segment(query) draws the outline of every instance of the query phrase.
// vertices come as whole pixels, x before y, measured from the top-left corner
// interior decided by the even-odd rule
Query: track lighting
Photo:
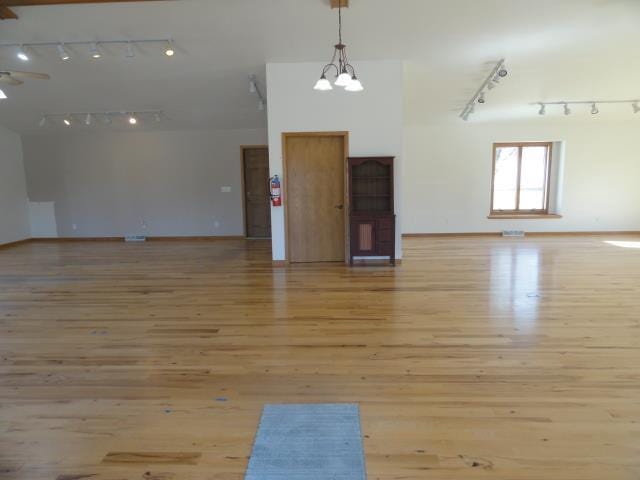
[[[464,121],[468,121],[470,115],[474,113],[476,104],[486,104],[486,91],[495,89],[500,84],[500,79],[506,77],[508,73],[504,65],[506,60],[502,59],[497,62],[489,74],[482,83],[473,96],[467,103],[459,115]]]
[[[566,102],[564,105],[564,114],[565,116],[569,116],[571,114],[571,110],[568,104]]]
[[[7,99],[7,97],[3,90],[1,88],[0,91],[0,100],[5,99]]]
[[[541,103],[539,113],[540,116],[544,116],[546,113],[546,105]]]
[[[58,44],[57,47],[58,53],[61,60],[66,61],[70,59],[70,55],[69,54],[66,50],[63,44]]]
[[[30,58],[26,52],[24,45],[21,45],[18,49],[17,53],[17,57],[22,61],[26,62],[30,60]]]
[[[47,120],[46,116],[43,116],[39,122],[39,127],[41,127],[41,128],[45,126],[47,122]]]
[[[599,113],[599,109],[597,107],[596,103],[593,103],[592,106],[591,110],[591,114],[596,115]]]
[[[638,102],[634,102],[632,105],[633,111],[635,114],[640,113],[640,106]]]
[[[127,45],[127,49],[126,56],[128,58],[134,58],[135,56],[135,55],[132,43],[130,41]]]
[[[262,92],[258,83],[256,75],[253,74],[249,76],[249,93],[257,95],[259,101],[258,104],[258,110],[263,111],[266,106],[266,101],[265,97]]]
[[[573,113],[573,109],[569,106],[581,106],[590,107],[590,112],[593,116],[600,114],[599,105],[604,104],[623,105],[627,104],[631,106],[633,110],[633,113],[640,114],[640,100],[590,100],[586,101],[565,101],[539,102],[531,103],[530,105],[540,106],[539,115],[545,115],[547,106],[558,106],[563,108],[563,112],[566,117]]]
[[[166,46],[165,53],[166,56],[171,57],[175,55],[175,50],[173,45],[173,41],[170,39],[169,39]]]
[[[97,43],[94,42],[91,46],[90,51],[91,57],[94,59],[100,59],[102,55],[100,52],[99,48]]]
[[[65,126],[69,127],[73,125],[74,119],[78,119],[78,123],[83,123],[87,126],[92,126],[99,122],[95,120],[100,120],[105,125],[111,125],[114,117],[125,120],[129,125],[138,125],[143,118],[154,118],[156,122],[162,121],[163,112],[159,110],[140,110],[138,111],[103,111],[81,112],[59,113],[48,113],[43,116],[39,122],[41,127],[50,121],[55,124],[57,121],[61,121]]]

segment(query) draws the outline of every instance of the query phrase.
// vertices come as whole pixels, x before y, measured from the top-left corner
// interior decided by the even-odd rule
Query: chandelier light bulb
[[[353,92],[360,92],[364,90],[364,88],[359,80],[355,75],[352,79],[351,83],[346,87],[345,88],[346,91]]]
[[[319,79],[314,87],[315,90],[320,91],[328,91],[333,89],[333,88],[330,82],[326,77],[324,73],[320,79]]]
[[[336,86],[345,87],[347,87],[352,81],[352,77],[345,71],[339,75],[335,83]]]

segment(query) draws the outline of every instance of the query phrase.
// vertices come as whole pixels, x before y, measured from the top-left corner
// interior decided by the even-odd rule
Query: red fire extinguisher
[[[282,206],[281,185],[278,175],[276,175],[270,178],[270,194],[273,206],[278,207]]]

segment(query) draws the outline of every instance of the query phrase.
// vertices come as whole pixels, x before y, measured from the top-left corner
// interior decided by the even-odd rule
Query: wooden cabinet
[[[353,264],[354,257],[389,257],[391,263],[395,265],[395,230],[393,157],[352,157],[348,159],[349,165],[350,232],[350,263]]]

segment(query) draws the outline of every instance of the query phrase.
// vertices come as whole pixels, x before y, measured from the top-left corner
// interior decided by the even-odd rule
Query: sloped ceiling
[[[73,59],[62,63],[54,49],[37,48],[28,64],[19,61],[12,50],[0,49],[0,68],[47,72],[53,76],[49,82],[30,81],[19,87],[2,86],[9,98],[0,102],[0,124],[21,133],[35,131],[42,114],[67,111],[163,109],[169,118],[160,126],[144,125],[140,128],[203,129],[266,128],[266,113],[258,111],[256,98],[248,93],[247,75],[256,73],[264,87],[264,67],[267,62],[328,61],[336,36],[336,12],[328,9],[328,0],[178,0],[172,1],[15,8],[21,19],[0,21],[0,43],[171,36],[176,40],[177,56],[167,59],[158,47],[146,46],[138,50],[134,59],[126,58],[123,47],[106,47],[101,61],[90,60],[86,49],[70,48]],[[528,102],[547,100],[626,98],[640,97],[640,57],[636,54],[640,39],[640,2],[634,0],[407,0],[353,0],[344,17],[345,38],[352,60],[399,59],[406,60],[407,123],[431,122],[445,113],[453,118],[490,69],[490,62],[506,57],[511,75],[501,88],[494,91],[477,119],[516,118],[532,114]],[[627,110],[611,108],[609,114],[629,117]]]

